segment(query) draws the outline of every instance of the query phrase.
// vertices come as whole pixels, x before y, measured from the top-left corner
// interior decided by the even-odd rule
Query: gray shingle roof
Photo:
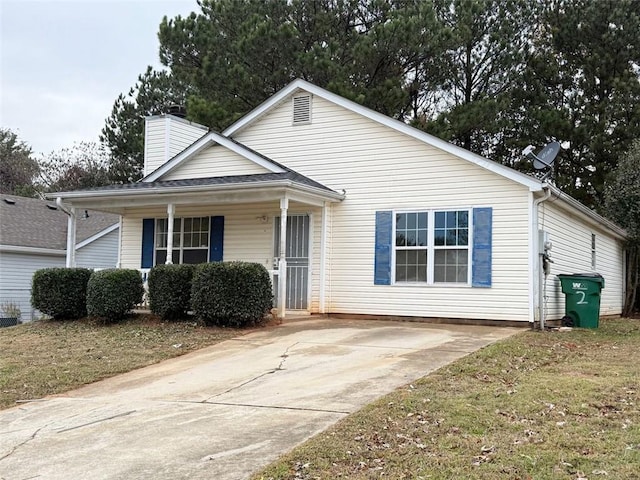
[[[67,223],[67,215],[55,206],[55,203],[36,199],[2,194],[0,198],[0,244],[5,245],[66,250]],[[76,243],[79,243],[109,227],[119,221],[119,217],[115,215],[92,211],[88,211],[89,217],[84,219],[83,212],[77,212],[76,233]],[[56,207],[56,209],[52,209],[47,206]]]
[[[192,179],[182,179],[151,182],[139,182],[135,183],[114,185],[103,187],[96,187],[84,190],[82,191],[113,191],[115,192],[151,189],[162,187],[166,188],[175,187],[204,186],[209,185],[213,186],[218,185],[245,184],[283,180],[289,180],[296,183],[321,189],[330,192],[335,192],[327,187],[311,179],[291,170],[281,173],[271,173],[200,178]]]

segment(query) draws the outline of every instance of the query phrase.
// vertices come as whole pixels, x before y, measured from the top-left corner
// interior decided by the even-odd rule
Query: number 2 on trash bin
[[[579,301],[577,303],[578,305],[587,304],[589,303],[586,301],[585,300],[585,292],[581,291],[577,291],[576,294],[580,295],[581,297]]]

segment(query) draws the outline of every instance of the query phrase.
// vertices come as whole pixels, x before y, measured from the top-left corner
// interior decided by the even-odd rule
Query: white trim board
[[[83,247],[104,236],[110,233],[119,228],[119,223],[115,223],[90,237],[76,244],[76,250]]]

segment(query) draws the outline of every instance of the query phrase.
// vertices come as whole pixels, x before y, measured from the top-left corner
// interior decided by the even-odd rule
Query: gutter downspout
[[[540,252],[540,240],[538,218],[538,209],[539,205],[548,200],[551,196],[551,188],[545,183],[542,187],[545,193],[544,196],[533,201],[532,216],[533,232],[533,246],[535,258],[535,267],[533,273],[537,280],[538,317],[540,325],[540,330],[544,332],[544,297],[543,293],[544,283],[542,265],[542,255]]]
[[[76,232],[76,219],[75,208],[71,207],[69,210],[64,206],[60,197],[56,198],[56,204],[64,213],[68,215],[67,237],[66,252],[66,267],[71,268],[75,267]]]

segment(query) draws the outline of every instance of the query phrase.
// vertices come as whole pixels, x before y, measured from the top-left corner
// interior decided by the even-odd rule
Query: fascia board
[[[329,191],[315,187],[293,182],[288,180],[274,180],[262,182],[243,183],[216,185],[180,186],[164,187],[155,187],[136,190],[114,190],[63,192],[48,195],[53,198],[60,198],[66,203],[72,206],[82,207],[82,201],[87,202],[101,199],[116,198],[132,199],[156,195],[185,195],[204,192],[219,193],[237,191],[245,192],[253,190],[273,188],[291,188],[295,190],[312,194],[330,201],[341,201],[346,197],[336,192]]]
[[[210,132],[204,136],[182,152],[170,160],[142,179],[141,182],[152,182],[157,180],[183,163],[190,158],[196,155],[213,144],[217,144],[230,150],[248,160],[261,166],[272,173],[285,173],[284,169],[268,161],[264,158],[244,148],[239,144],[221,135],[214,132]]]
[[[36,247],[31,247],[11,245],[0,245],[0,251],[10,253],[20,253],[40,255],[44,255],[65,256],[66,254],[65,250],[55,249],[51,249]]]
[[[548,185],[552,192],[552,196],[563,202],[566,209],[577,213],[594,225],[609,231],[617,238],[621,240],[626,240],[628,237],[628,233],[622,228],[584,205],[577,200],[562,191],[558,188],[552,185]]]
[[[515,170],[490,160],[410,126],[398,120],[389,117],[326,90],[301,79],[297,79],[222,132],[223,136],[231,136],[243,129],[298,90],[304,90],[314,95],[397,131],[439,149],[463,159],[527,187],[531,191],[541,191],[543,182]]]

